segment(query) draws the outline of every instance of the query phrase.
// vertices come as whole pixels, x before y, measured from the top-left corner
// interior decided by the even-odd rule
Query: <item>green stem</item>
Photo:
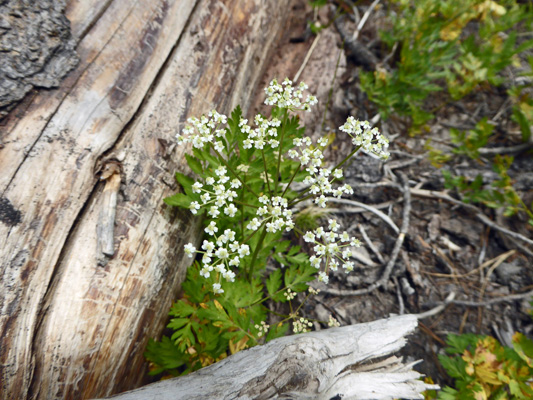
[[[235,203],[245,206],[253,208],[259,208],[258,206],[252,205],[239,200],[233,200]]]
[[[261,151],[264,167],[265,179],[270,196],[272,199],[272,193],[269,182],[269,177],[268,170],[265,157],[264,152],[262,149]]]
[[[263,226],[261,235],[259,239],[253,254],[251,262],[248,276],[249,282],[251,282],[253,277],[254,266],[258,256],[259,252],[262,247],[262,245],[267,234],[266,228],[266,224],[265,226]]]
[[[242,208],[241,213],[241,237],[245,236],[244,235],[244,208]],[[241,194],[240,199],[241,204],[244,204],[243,199],[244,201],[244,190],[241,190]],[[243,181],[244,180],[246,179],[246,175],[245,173]]]
[[[518,196],[519,201],[521,204],[523,208],[523,210],[532,220],[533,218],[533,214],[529,209],[522,199],[522,198]],[[514,192],[514,189],[513,190]]]
[[[242,179],[229,164],[216,149],[213,148],[214,151],[223,163],[233,174],[241,183],[248,191],[258,198],[260,197],[242,180]]]
[[[348,161],[362,146],[361,144],[360,146],[356,147],[350,154],[337,165],[333,168],[332,172],[333,172],[338,169]]]
[[[278,184],[280,172],[281,160],[283,144],[283,141],[286,129],[288,112],[285,108],[282,124],[282,131],[281,135],[278,150],[279,148],[278,157],[277,170],[275,176],[275,186],[274,188],[276,195],[278,191]]]
[[[305,196],[306,194],[310,189],[311,188],[308,188],[300,194],[298,198],[294,199],[289,205],[289,207],[291,207],[313,196],[313,194],[309,195],[305,197],[301,198],[301,196]],[[346,163],[362,146],[358,146],[346,157],[338,164],[332,169],[332,173]]]
[[[245,239],[244,239],[242,243],[244,244],[245,243],[253,237],[266,222],[266,219],[262,224],[259,229],[255,231],[251,234]]]
[[[298,173],[300,170],[302,164],[300,162],[299,164],[291,178],[284,191],[281,197],[285,197],[284,196],[292,183],[295,177]]]

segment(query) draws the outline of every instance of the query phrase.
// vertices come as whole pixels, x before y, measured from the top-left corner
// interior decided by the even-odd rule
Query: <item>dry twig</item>
[[[349,205],[359,207],[374,214],[379,217],[389,225],[393,229],[396,234],[400,233],[400,230],[394,222],[385,214],[374,207],[352,200],[344,199],[340,198],[340,199],[332,197],[328,197],[326,201],[336,203]]]
[[[476,207],[470,204],[468,204],[454,198],[443,192],[420,189],[412,189],[411,193],[416,196],[428,198],[434,198],[443,200],[460,206],[473,212],[478,219],[489,227],[498,231],[512,238],[521,240],[529,244],[533,245],[533,240],[530,239],[519,233],[511,231],[495,223],[486,216]],[[528,254],[533,256],[533,253],[529,249],[523,248]]]
[[[384,285],[388,282],[391,273],[402,246],[409,227],[409,218],[411,207],[411,195],[408,180],[405,174],[398,172],[402,185],[404,197],[404,207],[402,215],[402,223],[401,228],[390,257],[389,261],[386,266],[380,279],[368,287],[363,289],[353,290],[324,289],[323,292],[334,295],[341,296],[350,296],[367,294]]]
[[[482,301],[454,300],[448,301],[446,300],[441,303],[432,303],[432,305],[438,304],[439,305],[455,304],[470,307],[486,307],[495,304],[506,302],[510,302],[524,299],[533,297],[533,290],[527,292],[515,294],[489,299]]]
[[[367,234],[365,229],[364,229],[363,225],[359,224],[358,223],[357,227],[363,238],[365,242],[372,251],[376,256],[378,258],[379,262],[383,264],[385,261],[383,257],[377,248],[370,239]]]
[[[416,319],[424,319],[435,315],[443,311],[455,298],[455,293],[451,292],[444,301],[443,303],[425,312],[417,314],[413,314],[418,318]]]

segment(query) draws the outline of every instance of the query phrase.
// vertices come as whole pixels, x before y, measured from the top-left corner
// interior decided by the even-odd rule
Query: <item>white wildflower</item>
[[[196,248],[191,244],[193,243],[189,243],[185,245],[184,248],[185,253],[187,254],[189,258],[192,258],[195,252],[196,252]]]

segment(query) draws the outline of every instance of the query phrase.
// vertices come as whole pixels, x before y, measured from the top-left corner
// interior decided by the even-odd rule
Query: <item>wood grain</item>
[[[170,303],[175,299],[188,262],[181,251],[183,244],[198,237],[198,222],[188,214],[164,207],[162,199],[176,191],[172,176],[175,170],[185,171],[182,150],[173,152],[171,143],[188,115],[198,115],[215,107],[224,113],[240,102],[245,110],[286,18],[290,2],[280,4],[273,0],[182,1],[142,0],[134,2],[98,2],[99,11],[86,14],[89,21],[82,19],[85,2],[72,2],[67,12],[74,17],[72,30],[82,37],[77,50],[82,61],[57,90],[36,95],[12,112],[2,130],[4,148],[0,150],[0,198],[20,216],[17,223],[0,223],[0,272],[3,280],[0,295],[0,374],[2,399],[54,398],[84,398],[104,396],[138,386],[146,369],[142,353],[149,337],[160,335]],[[100,182],[95,174],[96,164],[112,156],[122,161],[123,176],[116,207],[113,256],[101,267],[98,262],[96,228],[104,197],[105,182]]]
[[[114,396],[113,400],[248,399],[264,400],[273,398],[299,400],[320,400],[341,399],[345,400],[368,399],[388,399],[399,398],[424,399],[423,390],[438,388],[433,385],[427,385],[419,379],[422,375],[412,369],[414,364],[404,364],[400,358],[387,356],[403,347],[406,341],[406,335],[413,332],[417,325],[417,318],[412,315],[403,315],[377,321],[279,338],[263,345],[239,352],[217,363],[186,376],[163,381],[129,392]]]

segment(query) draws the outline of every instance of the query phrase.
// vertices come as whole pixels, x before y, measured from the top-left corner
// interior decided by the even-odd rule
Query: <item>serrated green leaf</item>
[[[170,310],[169,315],[179,317],[186,317],[192,314],[196,311],[196,308],[192,305],[187,303],[182,300],[175,302],[172,306]]]
[[[203,168],[201,163],[197,158],[192,156],[188,154],[184,154],[188,164],[192,171],[199,175],[203,175]]]
[[[151,369],[149,373],[151,375],[156,375],[168,370],[174,377],[178,375],[177,371],[171,371],[185,364],[187,357],[169,337],[163,336],[161,341],[156,341],[150,338],[144,355],[146,359],[155,365],[155,368]]]
[[[450,387],[446,386],[442,390],[438,392],[438,400],[457,400],[458,391]]]
[[[190,198],[186,195],[182,193],[176,193],[178,194],[164,198],[163,200],[167,205],[185,208],[189,209],[191,202]]]
[[[193,179],[181,173],[177,172],[175,175],[175,177],[177,181],[182,187],[186,195],[190,197],[193,197],[192,186],[195,182]]]
[[[191,321],[190,320],[189,318],[172,318],[167,326],[167,327],[171,329],[178,330],[182,328]]]
[[[466,366],[466,362],[460,358],[454,358],[442,355],[437,355],[440,362],[445,369],[448,374],[453,378],[458,379],[466,379],[468,376],[465,370]]]
[[[274,295],[280,287],[280,286],[282,282],[282,275],[281,270],[277,269],[275,271],[270,274],[266,282],[266,284],[267,290],[270,296]]]
[[[513,347],[516,352],[520,357],[521,359],[525,361],[530,368],[533,368],[533,341],[532,341],[524,335],[518,332],[513,335]]]

